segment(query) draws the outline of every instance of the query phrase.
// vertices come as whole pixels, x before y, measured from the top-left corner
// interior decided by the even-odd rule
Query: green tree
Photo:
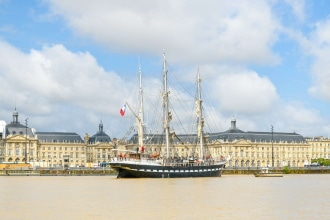
[[[287,166],[286,165],[283,169],[283,173],[285,174],[289,174],[290,172],[290,168]]]

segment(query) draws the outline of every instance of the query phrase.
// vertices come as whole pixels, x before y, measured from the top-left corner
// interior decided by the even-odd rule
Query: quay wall
[[[279,172],[283,172],[285,174],[330,174],[330,167],[317,167],[315,168],[296,168],[276,169],[271,169],[270,167],[269,171]],[[245,174],[250,175],[248,174],[253,174],[259,170],[255,168],[238,169],[234,168],[227,168],[223,170],[222,174],[225,175],[243,175]]]
[[[90,168],[68,169],[26,169],[22,168],[18,169],[4,169],[6,168],[0,170],[0,176],[93,176],[112,175],[116,175],[116,172],[108,167],[103,168]],[[270,169],[270,171],[282,172],[285,174],[330,174],[330,167],[320,167],[318,168],[298,168],[276,169]],[[232,168],[225,168],[222,173],[222,175],[252,175],[259,170],[258,169],[248,168],[244,169]]]

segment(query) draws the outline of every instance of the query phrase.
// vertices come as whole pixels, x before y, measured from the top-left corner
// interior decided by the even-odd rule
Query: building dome
[[[88,143],[92,144],[95,143],[107,143],[111,142],[111,140],[110,136],[106,134],[103,130],[103,125],[102,120],[99,125],[99,131],[91,137],[90,138],[88,141]]]
[[[9,135],[27,135],[31,137],[34,137],[34,134],[31,128],[29,127],[28,126],[28,118],[24,121],[26,122],[25,125],[21,124],[20,123],[18,120],[18,116],[19,116],[18,112],[15,107],[15,109],[13,113],[13,121],[10,123],[6,125],[6,136]]]

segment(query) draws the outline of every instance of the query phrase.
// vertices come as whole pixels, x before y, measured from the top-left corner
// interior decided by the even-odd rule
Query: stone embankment
[[[274,169],[270,168],[269,171],[279,172],[283,172],[285,174],[330,174],[330,167],[309,167],[305,168],[295,167],[289,168],[291,167],[287,167],[283,169],[282,168],[278,168]],[[245,169],[239,168],[227,168],[223,170],[222,174],[225,175],[236,175],[253,174],[258,171],[258,168],[243,168]]]
[[[112,175],[116,175],[116,172],[108,167],[102,168],[89,168],[57,169],[22,169],[24,168],[18,169],[4,169],[0,170],[0,176],[99,176]],[[314,168],[299,168],[271,169],[270,167],[269,171],[282,172],[286,174],[330,174],[330,167],[316,167]],[[243,169],[235,168],[225,168],[222,173],[224,175],[252,175],[259,170],[257,168],[247,168]]]
[[[115,171],[111,170],[109,169],[111,168],[96,169],[92,169],[86,168],[84,169],[6,169],[0,170],[0,176],[97,176],[112,175],[116,175]]]

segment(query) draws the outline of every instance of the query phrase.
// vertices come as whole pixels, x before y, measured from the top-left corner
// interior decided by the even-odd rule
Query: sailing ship
[[[222,157],[215,161],[210,155],[204,155],[206,144],[203,130],[204,124],[204,119],[202,113],[202,104],[200,83],[201,83],[200,75],[198,70],[197,77],[197,96],[196,105],[197,127],[197,139],[196,143],[199,147],[198,159],[193,155],[186,159],[171,157],[170,154],[170,140],[173,135],[170,131],[170,122],[172,118],[171,112],[169,110],[169,93],[167,81],[168,73],[165,55],[163,53],[163,90],[162,94],[163,100],[163,128],[164,132],[162,136],[164,136],[166,153],[162,159],[158,153],[149,154],[145,152],[145,147],[143,142],[145,135],[144,136],[143,113],[143,102],[142,87],[141,72],[139,67],[140,83],[140,100],[139,113],[136,115],[128,103],[124,104],[133,112],[137,120],[138,130],[138,140],[139,150],[124,150],[125,157],[122,156],[122,152],[120,152],[120,156],[111,161],[110,164],[111,168],[118,172],[117,178],[172,178],[195,177],[220,177],[224,168],[226,163],[229,159],[222,156]]]

